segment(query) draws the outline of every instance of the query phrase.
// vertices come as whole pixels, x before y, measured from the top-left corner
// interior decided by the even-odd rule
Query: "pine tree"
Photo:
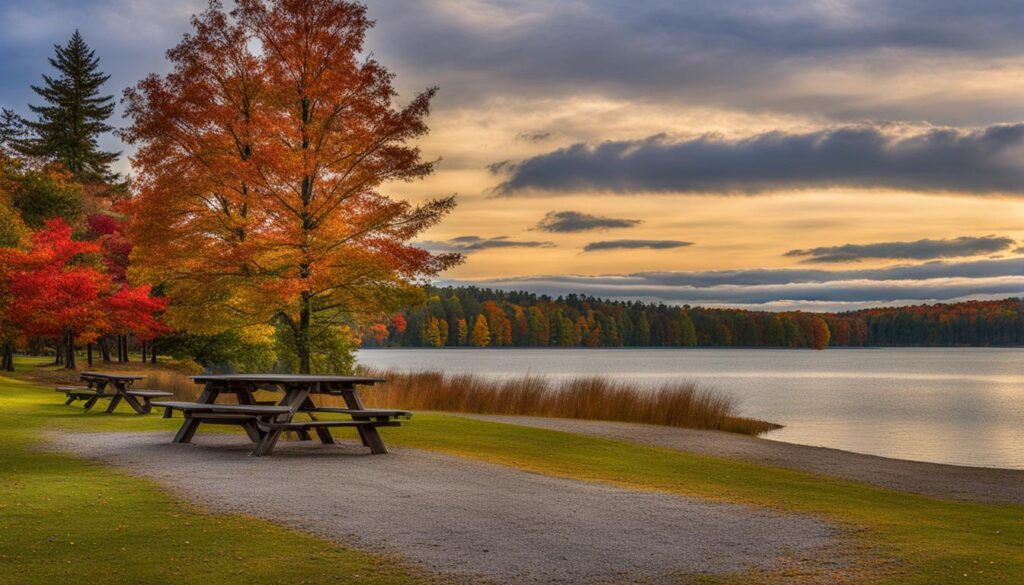
[[[113,95],[100,96],[100,88],[110,77],[98,70],[99,60],[76,30],[66,46],[55,45],[55,56],[48,61],[61,74],[56,77],[43,75],[44,85],[31,87],[45,101],[45,105],[28,106],[39,118],[25,122],[31,136],[15,144],[22,154],[61,163],[79,180],[90,182],[111,182],[117,179],[109,167],[121,154],[99,150],[98,137],[113,129],[105,122],[113,113],[115,105]]]
[[[11,110],[4,108],[0,112],[0,154],[13,154],[17,145],[21,144],[26,134],[25,121],[19,116]]]

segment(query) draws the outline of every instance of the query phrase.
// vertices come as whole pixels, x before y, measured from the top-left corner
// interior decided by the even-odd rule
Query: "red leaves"
[[[10,300],[7,318],[25,335],[49,338],[57,337],[68,328],[74,331],[80,341],[92,341],[105,333],[135,331],[142,336],[166,332],[154,315],[165,308],[166,300],[151,297],[149,286],[132,288],[126,285],[118,286],[110,273],[105,271],[100,255],[101,243],[72,240],[72,229],[60,219],[48,221],[43,229],[33,235],[30,250],[4,249],[2,253],[3,277]]]
[[[147,285],[136,287],[124,285],[106,299],[106,305],[111,327],[113,332],[124,334],[132,331],[139,339],[148,340],[169,332],[169,328],[161,322],[156,315],[165,310],[168,304],[168,299],[164,297],[155,297],[151,295],[151,287]]]

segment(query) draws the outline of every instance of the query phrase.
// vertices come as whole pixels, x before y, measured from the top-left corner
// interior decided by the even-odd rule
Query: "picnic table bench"
[[[287,375],[210,375],[192,376],[193,381],[205,387],[196,402],[154,402],[152,406],[165,408],[165,417],[169,417],[173,411],[181,411],[185,420],[172,442],[189,444],[201,424],[237,425],[242,427],[255,445],[252,456],[271,455],[283,431],[295,431],[301,440],[311,440],[310,431],[314,431],[323,444],[335,443],[329,429],[349,427],[356,429],[363,444],[375,454],[384,454],[388,452],[377,428],[400,426],[401,420],[411,418],[412,413],[402,410],[365,408],[357,392],[357,386],[366,386],[386,381],[378,378],[343,376]],[[313,395],[336,395],[344,400],[346,408],[316,406],[312,399]],[[257,401],[254,393],[258,390],[280,391],[285,395],[277,404]],[[346,414],[350,419],[318,419],[319,414]],[[223,395],[235,395],[237,404],[216,402]],[[303,414],[310,420],[296,420],[295,415]]]
[[[82,372],[79,377],[81,381],[86,382],[87,386],[58,386],[55,391],[64,393],[67,398],[65,405],[69,405],[80,400],[85,401],[84,410],[88,411],[101,399],[110,399],[111,401],[106,410],[107,414],[114,412],[119,403],[123,400],[138,414],[146,414],[151,412],[153,399],[173,396],[171,392],[137,389],[132,389],[133,384],[138,380],[144,379],[144,376],[90,372]]]

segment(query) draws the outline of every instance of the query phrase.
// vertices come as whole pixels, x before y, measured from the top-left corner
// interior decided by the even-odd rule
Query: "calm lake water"
[[[652,349],[396,349],[360,351],[359,362],[370,367],[479,373],[484,375],[539,374],[566,377],[592,374],[653,383],[671,379],[693,380],[736,397],[741,414],[785,424],[785,428],[766,434],[765,438],[905,459],[965,465],[1024,469],[1024,349],[835,349],[823,351],[782,350]]]

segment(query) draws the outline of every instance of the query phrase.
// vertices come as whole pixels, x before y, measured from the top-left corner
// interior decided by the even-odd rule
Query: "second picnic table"
[[[388,453],[387,449],[377,429],[381,427],[400,426],[399,420],[411,417],[411,413],[403,410],[369,409],[364,406],[357,392],[357,386],[371,385],[387,381],[380,378],[348,376],[290,375],[264,374],[241,374],[236,375],[207,375],[193,376],[192,381],[205,386],[196,402],[154,402],[153,406],[166,408],[165,417],[175,410],[181,411],[186,418],[173,441],[177,443],[189,443],[201,424],[224,424],[241,426],[256,445],[252,452],[254,456],[271,455],[283,431],[295,431],[301,440],[310,440],[309,430],[314,430],[323,444],[334,443],[330,428],[354,427],[363,443],[375,454]],[[318,406],[311,400],[314,395],[341,396],[347,408]],[[259,402],[254,393],[260,390],[282,391],[285,396],[278,402]],[[316,417],[321,414],[347,414],[351,420],[321,420]],[[235,395],[236,404],[216,402],[223,395]],[[296,414],[306,414],[310,420],[293,420]]]
[[[58,386],[56,391],[64,393],[67,397],[65,404],[70,404],[78,400],[85,400],[84,410],[88,411],[101,399],[111,399],[105,412],[112,413],[123,399],[137,414],[146,414],[151,411],[151,399],[172,396],[171,392],[132,389],[134,383],[145,378],[144,376],[125,374],[90,372],[83,372],[79,374],[80,380],[87,383],[88,387],[72,387]]]

